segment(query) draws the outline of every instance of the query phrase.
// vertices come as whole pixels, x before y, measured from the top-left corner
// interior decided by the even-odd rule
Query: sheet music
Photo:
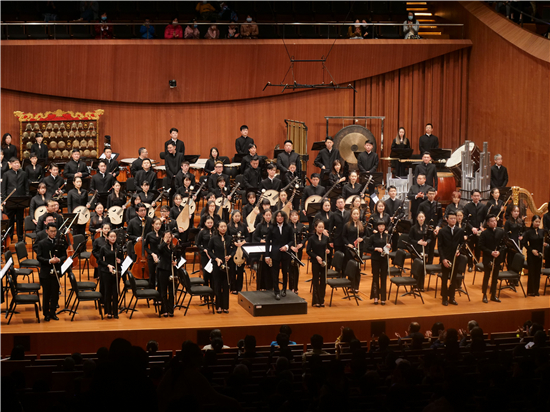
[[[133,261],[130,256],[127,256],[123,263],[122,262],[121,271],[121,275],[123,275],[129,267],[133,262]]]
[[[72,257],[70,257],[66,259],[66,261],[62,264],[61,271],[62,276],[67,270],[69,268],[72,266],[73,261]]]
[[[205,265],[204,270],[208,272],[208,273],[212,273],[213,267],[212,260],[210,259],[206,266]]]
[[[375,194],[373,194],[370,196],[374,203],[377,203],[379,200],[378,196]]]
[[[176,267],[178,269],[180,269],[186,262],[186,258],[185,260],[182,256]]]
[[[4,279],[3,278],[7,272],[9,268],[13,265],[13,258],[10,258],[8,261],[1,270],[0,273],[0,279]]]
[[[266,248],[265,245],[248,246],[244,245],[242,247],[248,254],[257,253],[265,253]]]

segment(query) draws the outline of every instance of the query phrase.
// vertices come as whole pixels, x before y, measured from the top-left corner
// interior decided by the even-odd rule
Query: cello
[[[139,240],[134,245],[134,250],[136,258],[131,271],[135,278],[142,279],[149,279],[149,269],[147,261],[147,256],[145,255],[144,238],[145,234],[146,218],[142,222],[142,234]]]

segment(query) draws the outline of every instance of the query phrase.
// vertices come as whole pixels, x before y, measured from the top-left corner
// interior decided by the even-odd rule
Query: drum
[[[136,158],[126,158],[124,159],[120,159],[120,162],[126,164],[130,165],[136,160],[138,159]]]
[[[189,171],[194,175],[197,182],[199,182],[200,178],[200,177],[204,175],[204,165],[192,164],[194,165],[190,165],[190,167]]]
[[[152,168],[156,171],[157,177],[157,179],[163,180],[166,176],[166,166],[164,165],[160,165],[162,166],[156,166]]]
[[[444,205],[449,205],[452,201],[452,193],[456,190],[455,177],[453,173],[449,172],[437,172],[438,182],[438,191],[437,193],[438,201]]]
[[[119,179],[117,179],[121,182],[125,182],[127,179],[128,168],[125,166],[119,166]]]
[[[231,164],[224,165],[224,169],[223,173],[227,175],[231,178],[235,178],[237,176],[241,166],[241,163],[229,163]]]
[[[455,178],[457,187],[461,187],[462,183],[462,154],[466,149],[465,145],[463,145],[454,152],[452,153],[451,157],[447,160],[446,165],[451,171]],[[475,143],[471,142],[469,144],[470,155],[472,160],[473,166],[473,172],[478,171],[480,164],[480,150]]]

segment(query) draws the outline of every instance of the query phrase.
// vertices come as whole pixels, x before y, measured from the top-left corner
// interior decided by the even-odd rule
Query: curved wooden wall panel
[[[181,103],[230,101],[280,95],[282,88],[263,89],[267,82],[280,83],[291,64],[281,40],[186,40],[181,42],[161,40],[108,40],[98,41],[60,40],[20,41],[2,41],[2,88],[29,93],[79,99],[140,103]],[[404,40],[338,40],[327,58],[327,66],[335,81],[342,84],[392,71],[440,56],[463,48],[472,47],[470,40],[423,40],[419,42]],[[287,40],[288,53],[296,59],[319,59],[327,55],[333,44],[332,40]],[[321,63],[295,63],[295,76],[297,83],[330,83],[329,75],[322,76]],[[169,90],[168,83],[169,79],[177,79],[178,87]],[[292,77],[289,73],[285,82],[292,83]]]

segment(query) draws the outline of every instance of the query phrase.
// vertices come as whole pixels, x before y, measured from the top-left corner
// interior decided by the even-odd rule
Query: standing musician
[[[379,222],[384,222],[385,228],[386,229],[389,227],[391,219],[389,214],[386,211],[386,207],[383,201],[379,200],[376,204],[375,211],[371,216],[368,223],[368,227],[376,228]]]
[[[312,268],[312,284],[313,288],[312,297],[312,307],[324,307],[326,284],[327,257],[330,252],[328,242],[329,244],[329,238],[324,234],[326,231],[322,220],[315,220],[313,225],[315,232],[308,240],[306,251],[311,260]]]
[[[227,225],[225,221],[221,221],[218,226],[218,233],[211,237],[208,246],[208,252],[213,261],[213,268],[212,277],[214,286],[214,290],[216,298],[216,305],[217,313],[229,313],[229,302],[230,280],[232,276],[229,272],[229,262],[233,255],[234,251],[234,247],[231,235],[227,234]]]
[[[410,201],[411,212],[413,219],[416,219],[417,211],[420,204],[427,198],[427,194],[428,190],[433,187],[426,185],[426,176],[422,174],[419,174],[416,179],[416,184],[413,184],[409,190],[407,197]]]
[[[97,202],[95,209],[91,214],[89,226],[89,230],[94,238],[96,234],[100,234],[103,223],[110,223],[109,219],[106,215],[105,210],[103,204]]]
[[[455,212],[449,212],[447,220],[448,225],[439,231],[438,240],[438,249],[440,254],[440,258],[442,273],[442,282],[441,286],[442,304],[447,307],[448,304],[457,305],[455,298],[455,290],[457,285],[456,281],[457,275],[456,270],[455,257],[460,256],[459,245],[463,242],[465,234],[464,230],[456,226],[457,218]],[[448,279],[450,282],[448,286]]]
[[[166,175],[169,180],[174,183],[174,178],[181,169],[181,164],[185,160],[183,152],[177,152],[176,145],[173,141],[168,141],[166,146],[167,150],[165,153],[165,159]]]
[[[53,224],[49,224],[46,229],[48,237],[35,244],[34,248],[37,259],[40,263],[40,268],[39,277],[43,292],[43,302],[42,307],[45,321],[48,322],[52,319],[59,320],[56,314],[56,309],[58,304],[60,287],[59,280],[56,276],[55,272],[56,270],[59,277],[61,274],[61,263],[67,259],[66,247],[57,247],[57,227]]]
[[[410,242],[418,254],[419,253],[426,262],[427,258],[425,254],[426,248],[432,241],[430,234],[428,231],[428,227],[425,223],[427,218],[423,212],[419,212],[416,217],[416,223],[412,225],[410,230],[409,235]],[[424,272],[417,278],[418,285],[419,291],[424,291]]]
[[[274,164],[269,164],[267,167],[268,178],[261,180],[259,187],[261,191],[263,189],[268,190],[274,190],[278,191],[281,189],[282,183],[279,178],[275,176],[277,168]]]
[[[95,258],[98,263],[100,260],[100,249],[107,244],[107,238],[111,229],[111,225],[107,222],[102,225],[102,230],[101,235],[97,238],[93,240],[92,247],[92,254]],[[98,279],[100,275],[99,270],[99,262],[98,267],[94,268],[94,279]],[[100,291],[103,295],[104,289],[104,284],[101,284],[101,289]]]
[[[72,150],[71,159],[65,166],[63,172],[64,177],[66,178],[68,183],[72,183],[75,177],[85,178],[89,176],[89,172],[85,162],[80,160],[81,154],[79,149],[76,148]]]
[[[96,190],[100,193],[106,193],[111,190],[116,180],[111,174],[107,173],[107,164],[105,159],[100,159],[98,166],[98,172],[92,178],[90,184],[90,190]]]
[[[157,265],[160,259],[159,246],[162,239],[162,233],[161,231],[162,223],[160,218],[156,217],[153,219],[152,226],[153,230],[145,234],[143,246],[147,254],[147,260],[149,271],[149,289],[156,289],[158,284],[157,273]]]
[[[213,234],[214,220],[211,216],[207,216],[204,222],[204,226],[195,239],[195,243],[200,252],[201,267],[203,271],[203,278],[207,286],[213,287],[212,278],[211,274],[205,268],[210,260],[210,256],[208,250],[209,242]]]
[[[144,240],[145,235],[152,231],[152,219],[147,216],[147,209],[143,203],[139,203],[136,207],[137,211],[137,216],[128,222],[127,233],[129,239],[134,245],[141,240]]]
[[[487,295],[487,290],[490,278],[492,277],[490,290],[491,294],[491,301],[500,302],[499,298],[496,295],[496,290],[498,278],[498,274],[500,266],[503,261],[506,248],[504,241],[505,233],[502,228],[497,228],[497,223],[496,216],[492,214],[487,216],[487,229],[482,232],[479,241],[479,247],[483,253],[484,275],[482,288],[483,296],[483,302],[488,304]]]
[[[184,185],[184,178],[188,176],[191,182],[190,185],[194,186],[196,183],[195,175],[189,172],[190,168],[190,164],[188,160],[183,160],[180,165],[180,169],[176,175],[175,178],[175,187],[178,188]]]
[[[146,148],[141,146],[138,150],[138,159],[134,160],[130,168],[130,173],[131,171],[132,176],[136,177],[137,172],[141,170],[143,170],[142,165],[144,159],[148,158],[148,152]]]
[[[330,238],[329,230],[331,230],[333,225],[334,214],[331,210],[331,202],[328,198],[324,198],[321,209],[314,217],[313,221],[321,220],[325,229],[324,235]],[[327,263],[330,266],[332,259],[332,253],[331,251],[327,257]]]
[[[293,151],[293,144],[292,140],[285,140],[284,145],[284,151],[278,154],[277,159],[277,167],[280,171],[281,174],[285,174],[288,170],[291,163],[296,163],[296,172],[300,177],[301,173],[301,162],[300,155]]]
[[[2,138],[2,149],[6,158],[9,159],[15,158],[18,159],[18,151],[16,146],[12,144],[12,137],[10,133],[5,133]]]
[[[48,199],[50,198],[46,194],[46,183],[39,183],[37,190],[37,194],[31,199],[29,210],[29,214],[31,217],[35,225],[39,222],[35,217],[35,213],[36,209],[42,206],[46,205]]]
[[[531,228],[525,232],[524,239],[524,243],[527,250],[528,280],[527,292],[528,296],[539,296],[539,291],[544,249],[550,246],[544,241],[547,231],[549,230],[541,228],[541,217],[537,215],[533,216]]]
[[[396,137],[392,142],[391,148],[391,152],[394,152],[396,150],[401,150],[410,149],[411,147],[409,139],[406,136],[406,132],[404,127],[399,127],[398,131],[398,135]],[[407,176],[407,168],[405,164],[401,162],[397,161],[392,161],[392,166],[395,170],[395,175],[400,177]]]
[[[121,191],[121,183],[115,180],[111,192],[107,198],[107,210],[114,206],[121,207],[123,210],[126,209],[127,195]],[[114,230],[124,226],[124,219],[120,224],[116,225],[112,224]]]
[[[543,215],[543,226],[546,231],[550,231],[550,209],[549,207],[549,211]],[[545,258],[545,266],[546,268],[550,268],[550,247],[546,247],[545,250],[544,254]],[[547,203],[550,204],[550,202]]]
[[[472,255],[473,247],[471,244],[472,235],[472,227],[464,218],[464,211],[461,209],[457,209],[456,214],[457,218],[456,227],[464,230],[464,240],[468,250],[467,256],[468,260],[468,266],[473,266],[473,261],[474,255]]]
[[[302,258],[303,248],[304,244],[302,234],[303,236],[303,232],[304,226],[300,221],[300,216],[299,211],[293,209],[290,213],[290,225],[293,231],[293,240],[291,248],[295,255],[300,259]],[[299,274],[300,267],[297,263],[292,261],[290,266],[289,277],[289,289],[298,295]]]
[[[44,144],[43,143],[43,134],[41,133],[37,133],[35,137],[36,141],[31,147],[31,150],[30,148],[31,153],[35,153],[38,159],[45,160],[49,159],[48,158],[48,147]]]
[[[439,231],[441,228],[443,220],[442,215],[442,208],[440,203],[435,200],[436,191],[432,188],[429,188],[427,194],[427,200],[421,203],[418,208],[418,212],[423,212],[425,216],[429,226],[435,226],[433,230],[433,236],[438,236]],[[427,264],[433,264],[434,251],[435,245],[435,237],[430,244],[428,250],[428,257]]]
[[[345,181],[345,176],[343,176],[342,164],[341,164],[340,160],[336,159],[332,164],[331,169],[331,171],[329,175],[329,185],[332,186],[338,182],[339,182],[340,182],[343,177]],[[341,188],[342,185],[339,183],[336,187]]]
[[[217,183],[218,178],[221,177],[225,180],[227,188],[230,184],[230,180],[228,175],[224,174],[223,173],[223,164],[221,161],[217,161],[215,165],[213,173],[208,177],[207,186],[209,191],[213,192],[218,186]]]
[[[462,210],[462,207],[460,206],[461,196],[461,192],[456,190],[452,192],[451,198],[451,202],[447,207],[446,205],[444,218],[447,219],[447,216],[451,211],[456,213],[458,210]]]
[[[135,187],[142,187],[143,182],[147,181],[151,189],[154,190],[157,188],[157,177],[155,172],[151,168],[151,160],[147,158],[142,160],[142,169],[137,172],[135,176]]]
[[[271,266],[273,289],[275,295],[275,299],[279,300],[281,296],[285,297],[286,293],[290,263],[291,257],[285,252],[289,251],[293,240],[293,233],[292,229],[288,224],[288,218],[285,212],[278,210],[275,214],[275,219],[272,226],[267,234],[266,243],[266,249],[265,260],[267,264]],[[283,282],[282,291],[279,290],[279,269],[282,268]]]
[[[382,220],[378,220],[376,223],[377,232],[367,238],[366,247],[367,251],[371,253],[371,259],[373,275],[373,286],[371,292],[371,296],[374,300],[374,304],[377,305],[380,298],[381,305],[385,305],[386,297],[386,289],[388,270],[388,258],[383,255],[384,251],[384,247],[391,248],[389,236],[386,230],[386,223]]]
[[[261,171],[259,167],[259,156],[253,156],[250,161],[250,167],[248,167],[244,173],[243,180],[243,185],[244,189],[251,189],[255,188],[256,189],[260,187],[261,179]]]
[[[231,220],[228,226],[228,234],[232,236],[233,241],[236,248],[241,247],[246,243],[246,239],[236,240],[240,236],[245,237],[248,233],[246,225],[243,222],[241,212],[238,210],[234,210],[231,215]],[[231,281],[231,294],[237,294],[242,290],[244,273],[244,264],[237,266],[233,260],[230,260],[230,274],[232,274]]]
[[[323,176],[331,172],[334,162],[340,158],[339,149],[333,149],[334,142],[332,137],[328,136],[325,140],[325,148],[321,149],[318,154],[314,161],[314,166],[321,168],[321,177],[323,181]]]
[[[168,146],[171,142],[175,147],[175,149],[177,153],[181,153],[183,158],[185,154],[185,145],[183,141],[178,139],[179,132],[178,129],[174,127],[170,129],[170,139],[165,142],[164,152],[168,152]]]
[[[476,257],[479,261],[480,251],[478,245],[478,234],[482,232],[482,227],[487,215],[487,207],[480,202],[481,196],[481,192],[474,188],[471,192],[471,197],[472,201],[465,205],[464,212],[466,220],[472,227],[472,232],[474,236],[472,236],[472,243]],[[468,270],[471,272],[473,268],[469,267]]]
[[[20,163],[18,159],[13,156],[10,160],[11,169],[2,175],[2,181],[1,185],[2,193],[2,199],[6,199],[15,189],[13,196],[29,196],[29,181],[26,173],[20,169]],[[9,218],[9,225],[11,229],[11,238],[13,239],[14,227],[15,223],[17,226],[17,235],[18,241],[24,241],[24,229],[23,225],[24,217],[24,209],[20,207],[14,208],[6,208],[6,212]]]
[[[336,199],[336,209],[332,216],[332,220],[331,227],[326,228],[331,232],[334,230],[333,242],[330,246],[336,251],[346,252],[346,248],[343,237],[344,228],[346,224],[350,219],[350,212],[345,209],[345,198],[341,196]]]
[[[112,158],[112,150],[110,146],[104,148],[104,152],[105,158],[103,159],[105,162],[107,166],[106,173],[110,174],[114,178],[116,179],[120,172],[119,165],[118,161]]]
[[[162,205],[160,212],[161,228],[160,232],[162,234],[169,230],[178,241],[183,241],[183,242],[187,241],[187,231],[178,228],[176,220],[172,220],[170,217],[170,209],[168,205]],[[191,228],[191,221],[190,226]]]
[[[504,203],[500,198],[500,191],[496,186],[490,190],[490,197],[487,203],[487,214],[491,213],[499,216],[497,223],[497,227],[503,227],[503,223],[504,213],[505,210]]]
[[[164,317],[174,317],[174,299],[175,295],[174,286],[174,282],[170,279],[174,272],[177,259],[172,241],[172,233],[168,231],[164,233],[158,245],[158,264],[157,269],[158,287],[161,297],[161,311]]]
[[[4,153],[3,149],[0,149],[0,175],[2,175],[8,171],[9,169],[9,165],[7,161],[4,161]]]
[[[261,211],[261,222],[255,225],[255,230],[252,236],[252,242],[266,244],[266,239],[267,235],[271,230],[273,226],[272,223],[272,212],[270,206]],[[265,259],[261,259],[258,264],[257,279],[257,290],[268,290],[273,289],[272,282],[271,269]],[[267,245],[266,250],[267,252]]]
[[[365,229],[360,219],[360,210],[357,208],[353,208],[350,213],[350,218],[344,227],[343,236],[346,247],[346,258],[343,267],[346,268],[348,260],[354,259],[354,254],[351,249],[355,249],[360,256],[361,252],[361,243],[364,241]],[[358,292],[360,281],[360,276],[356,279],[352,280],[352,288],[357,292]]]
[[[91,206],[88,199],[88,192],[84,189],[82,189],[82,178],[78,177],[74,177],[74,188],[67,193],[67,197],[68,213],[73,213],[74,209],[80,206],[85,206],[89,209]],[[77,217],[72,227],[73,229],[73,236],[80,234],[84,235],[86,228],[86,224],[79,225]]]
[[[355,195],[359,195],[363,188],[362,184],[358,183],[358,175],[356,171],[352,171],[349,175],[349,180],[348,184],[344,184],[342,191],[342,196],[346,199],[350,196]]]
[[[490,185],[491,189],[496,187],[497,188],[506,187],[508,184],[508,175],[507,168],[502,165],[502,155],[496,154],[494,157],[495,164],[491,168],[491,181]]]
[[[373,152],[373,145],[371,141],[367,140],[364,145],[365,151],[361,153],[357,158],[358,166],[361,173],[372,173],[376,172],[378,166],[379,160],[377,153]]]
[[[242,156],[247,156],[250,146],[254,144],[254,140],[250,137],[248,135],[249,130],[247,125],[241,125],[240,130],[241,136],[238,137],[235,142],[236,153]]]
[[[32,151],[30,154],[30,164],[25,167],[25,171],[27,174],[29,182],[40,182],[44,177],[44,171],[41,165],[37,164],[38,159],[36,154]]]
[[[133,195],[131,200],[130,205],[126,210],[125,215],[125,222],[129,223],[130,221],[136,217],[137,217],[137,209],[138,205],[142,203],[141,196],[141,195],[137,193]]]
[[[116,232],[110,230],[105,244],[100,249],[98,263],[101,280],[104,286],[104,307],[108,319],[113,318],[118,319],[118,275],[123,258],[123,253],[116,245],[117,236]]]
[[[306,215],[305,203],[308,197],[315,195],[323,196],[325,194],[326,190],[324,187],[319,185],[320,179],[320,175],[317,173],[313,173],[311,176],[311,185],[304,188],[302,196],[301,207],[304,215]]]
[[[418,164],[415,168],[414,173],[414,178],[418,177],[418,175],[423,174],[426,178],[426,184],[433,187],[437,192],[438,186],[438,179],[437,172],[435,164],[431,163],[432,158],[429,152],[424,152],[422,158],[422,162]]]
[[[436,136],[432,134],[433,130],[433,126],[431,123],[427,123],[425,129],[426,133],[419,138],[419,147],[420,153],[424,153],[434,149],[439,149],[439,141]]]
[[[51,199],[46,202],[47,213],[51,214],[55,219],[54,225],[58,228],[63,224],[64,220],[63,216],[58,213],[57,212],[59,208],[59,203],[56,201]],[[36,225],[36,233],[45,229],[44,221],[45,223],[45,214],[40,217]]]
[[[50,175],[44,178],[43,181],[46,185],[47,189],[47,194],[50,198],[58,195],[61,193],[60,187],[66,182],[59,176],[59,168],[57,164],[51,163],[49,168],[50,172]]]
[[[363,202],[359,195],[357,195],[352,198],[352,202],[348,208],[350,211],[355,208],[359,209],[361,213],[360,214],[360,221],[366,226],[365,230],[368,231],[372,230],[372,227],[366,224],[373,222],[366,222],[370,220],[371,213],[370,212],[370,208],[367,203]]]
[[[394,226],[398,220],[402,218],[405,214],[403,207],[403,201],[397,198],[397,190],[395,186],[391,185],[388,189],[389,195],[390,197],[384,201],[386,207],[386,211],[390,217],[390,224],[393,228],[392,246],[392,250],[397,250],[399,237],[396,231]]]

